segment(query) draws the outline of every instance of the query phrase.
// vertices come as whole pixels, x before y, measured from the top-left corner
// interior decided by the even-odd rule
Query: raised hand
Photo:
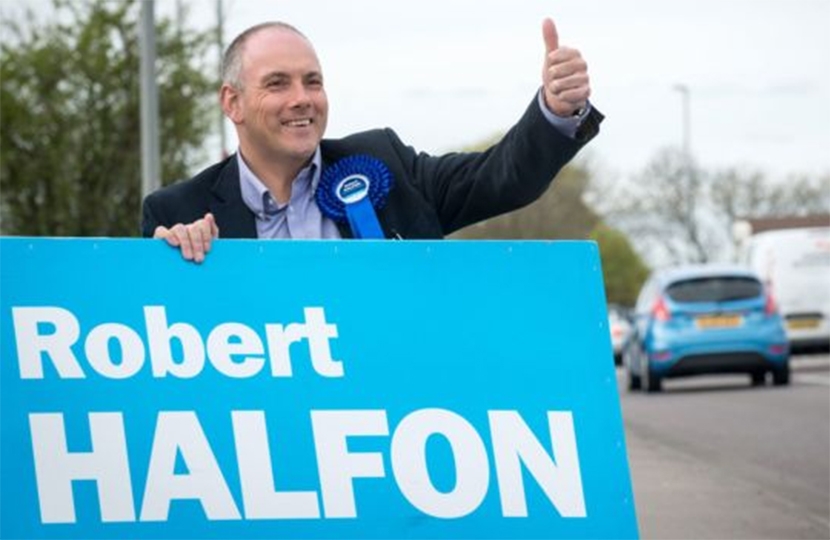
[[[545,102],[549,110],[555,114],[562,117],[572,116],[584,108],[590,95],[590,83],[587,71],[587,64],[577,49],[559,46],[559,39],[556,27],[552,19],[548,18],[544,20],[542,29],[546,52],[542,76]]]

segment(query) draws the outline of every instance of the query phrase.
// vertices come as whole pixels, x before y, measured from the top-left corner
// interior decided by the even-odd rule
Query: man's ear
[[[227,84],[223,84],[220,90],[220,101],[224,113],[233,123],[238,124],[242,123],[241,98],[239,90]]]

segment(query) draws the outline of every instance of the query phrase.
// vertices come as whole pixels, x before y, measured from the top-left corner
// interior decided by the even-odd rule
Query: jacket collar
[[[221,166],[219,174],[211,189],[212,197],[210,204],[210,210],[213,214],[220,230],[220,237],[233,238],[257,238],[257,233],[255,217],[242,199],[238,164],[235,152]],[[322,172],[330,165],[347,155],[333,147],[325,140],[321,142]],[[353,238],[353,234],[348,223],[336,222],[337,226],[342,238],[347,239]],[[382,209],[378,214],[378,218],[385,237],[390,237],[385,217],[385,213]]]
[[[235,153],[224,162],[218,176],[211,189],[212,197],[210,204],[210,210],[213,214],[220,230],[220,237],[235,238],[257,238],[255,217],[242,200],[238,167]]]

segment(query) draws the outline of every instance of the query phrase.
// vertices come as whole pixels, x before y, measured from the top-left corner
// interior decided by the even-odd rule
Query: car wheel
[[[790,368],[789,363],[785,363],[784,365],[779,368],[773,369],[773,385],[778,386],[788,385],[790,381]]]
[[[765,385],[766,381],[766,371],[760,371],[751,373],[752,386],[761,386]]]
[[[644,375],[644,379],[643,384],[647,392],[652,393],[656,393],[662,391],[662,380],[659,376],[655,375],[648,365],[647,365],[643,371]]]
[[[640,390],[642,386],[641,377],[632,373],[629,368],[627,371],[628,385],[628,391],[635,391]]]

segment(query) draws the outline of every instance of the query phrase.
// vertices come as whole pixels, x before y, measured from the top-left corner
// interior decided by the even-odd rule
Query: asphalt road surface
[[[631,474],[641,538],[683,539],[830,539],[830,356],[826,355],[794,357],[792,380],[788,387],[751,387],[748,375],[708,376],[664,381],[664,391],[658,394],[632,393],[625,389],[624,371],[617,371]]]

